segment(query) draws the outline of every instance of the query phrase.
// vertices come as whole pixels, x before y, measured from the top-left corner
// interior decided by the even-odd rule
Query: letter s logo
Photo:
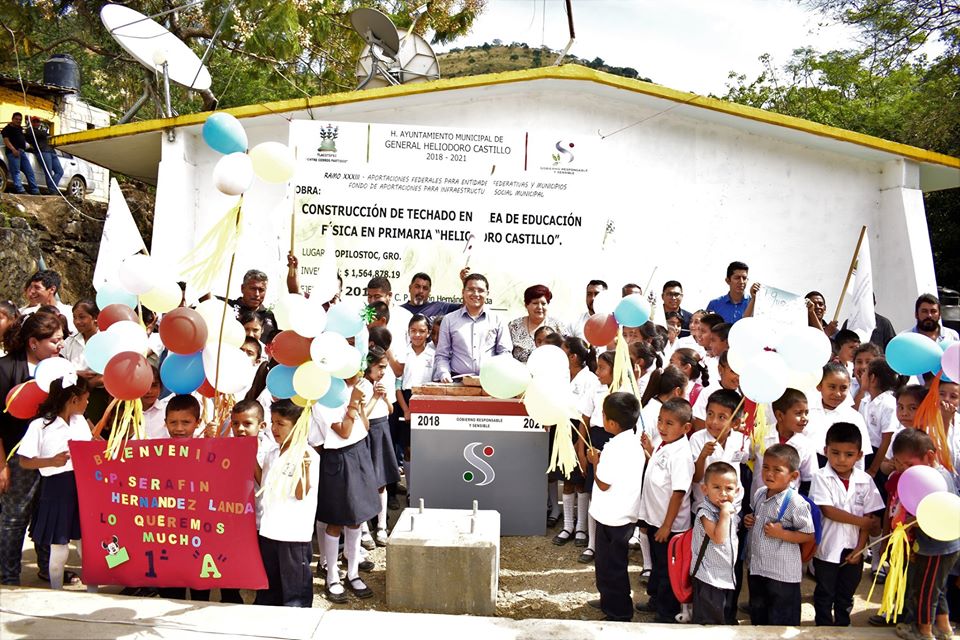
[[[466,445],[463,451],[463,455],[466,462],[479,472],[483,474],[483,479],[475,486],[486,486],[492,483],[495,478],[495,472],[488,462],[477,455],[476,448],[483,444],[480,442],[473,442]],[[468,483],[472,483],[477,476],[474,472],[468,470],[463,473],[463,480]],[[491,458],[495,452],[492,446],[487,445],[483,447],[482,452],[483,456],[487,458]]]

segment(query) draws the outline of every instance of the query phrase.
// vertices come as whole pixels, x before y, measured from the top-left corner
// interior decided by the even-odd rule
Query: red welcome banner
[[[128,442],[114,461],[104,456],[105,441],[69,442],[78,490],[83,548],[83,574],[86,583],[125,586],[263,589],[268,585],[258,548],[254,496],[254,474],[257,438],[239,438],[137,440]]]

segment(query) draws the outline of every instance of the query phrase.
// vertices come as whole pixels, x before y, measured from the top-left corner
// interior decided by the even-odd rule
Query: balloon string
[[[740,411],[744,404],[746,397],[742,396],[737,406],[732,413],[730,419],[729,419],[721,432],[715,440],[715,442],[719,442],[724,436],[732,427],[736,414]]]
[[[232,278],[236,255],[236,248],[235,246],[231,256],[228,272],[226,287],[224,294],[224,301],[217,343],[217,355],[216,359],[214,384],[215,394],[219,395],[219,373],[222,345],[222,341],[228,305],[229,293],[229,289]],[[235,233],[239,233],[239,229],[243,200],[242,194],[238,203],[235,221]]]

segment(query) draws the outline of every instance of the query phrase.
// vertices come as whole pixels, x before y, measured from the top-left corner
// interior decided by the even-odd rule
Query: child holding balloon
[[[20,466],[25,469],[39,469],[41,476],[40,499],[32,525],[32,536],[36,545],[50,545],[49,577],[52,589],[62,589],[70,540],[76,546],[78,553],[82,553],[79,509],[76,482],[68,448],[68,441],[89,441],[91,437],[91,425],[83,415],[90,397],[87,382],[73,371],[51,382],[49,395],[39,408],[40,417],[31,422],[19,446]],[[96,592],[96,585],[87,585],[88,591]]]

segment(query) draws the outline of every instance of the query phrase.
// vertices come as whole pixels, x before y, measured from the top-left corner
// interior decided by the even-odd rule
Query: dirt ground
[[[552,537],[559,531],[558,527],[541,537],[505,537],[501,539],[501,550],[497,616],[519,619],[542,618],[588,620],[602,619],[600,612],[587,606],[587,601],[597,597],[593,564],[579,564],[577,559],[581,550],[570,543],[561,547],[552,544]],[[361,575],[376,595],[368,600],[351,599],[345,605],[332,605],[323,597],[324,583],[319,577],[314,580],[314,607],[324,609],[333,608],[387,610],[385,594],[385,548],[378,548],[369,554],[376,566],[374,571]],[[865,571],[854,605],[853,626],[867,626],[867,618],[876,612],[882,588],[879,584],[871,604],[865,600],[870,587],[869,571]],[[640,583],[641,560],[640,551],[632,551],[630,569],[635,601],[646,601],[645,584]],[[813,625],[814,613],[812,602],[814,581],[807,575],[802,582],[803,601],[802,608],[803,625]],[[25,551],[22,579],[24,586],[43,586],[38,578],[34,552],[31,545]],[[651,622],[654,614],[638,613],[633,620],[640,622]],[[79,572],[79,558],[72,552],[69,567]],[[120,587],[101,587],[101,593],[119,593]],[[749,624],[749,616],[741,611],[739,615],[742,624]],[[245,602],[253,602],[253,592],[244,592]],[[748,595],[745,588],[741,601],[746,603]],[[72,586],[70,590],[83,590],[83,586]],[[218,593],[214,590],[213,600],[218,601]]]

